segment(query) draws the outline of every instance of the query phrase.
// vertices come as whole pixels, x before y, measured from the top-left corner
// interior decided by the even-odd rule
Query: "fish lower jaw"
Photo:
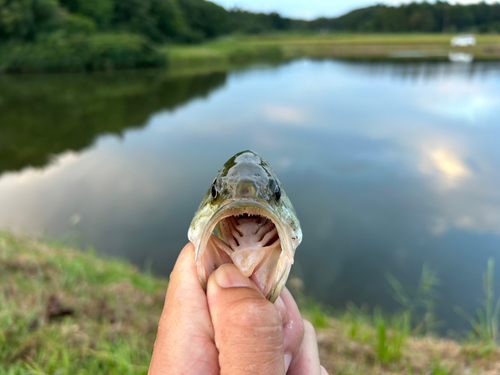
[[[205,284],[212,272],[223,264],[232,263],[236,265],[243,275],[250,278],[266,297],[270,298],[276,287],[276,283],[281,279],[282,270],[287,267],[282,263],[287,260],[282,255],[282,244],[275,225],[272,221],[264,216],[248,214],[241,214],[224,218],[218,224],[218,231],[220,238],[214,235],[210,237],[202,257],[198,263],[198,273],[203,284]]]

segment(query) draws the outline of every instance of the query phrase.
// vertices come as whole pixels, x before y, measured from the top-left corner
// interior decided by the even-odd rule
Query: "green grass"
[[[247,64],[251,62],[263,61],[268,62],[278,62],[283,60],[283,52],[279,46],[273,45],[243,44],[221,41],[199,45],[185,45],[165,46],[161,48],[161,51],[169,62],[170,67],[176,69],[193,67],[202,64],[206,66],[223,66],[230,67],[240,64]]]
[[[167,281],[141,273],[125,262],[99,258],[92,252],[79,252],[64,248],[44,245],[27,238],[19,238],[0,231],[0,374],[146,374],[156,333],[157,323],[161,312]]]
[[[390,273],[385,276],[387,280],[393,289],[393,298],[400,304],[404,311],[410,315],[415,333],[420,333],[429,334],[437,331],[441,323],[437,321],[435,310],[438,298],[436,290],[440,283],[437,272],[431,268],[427,264],[423,264],[421,276],[417,287],[412,291],[404,287],[398,279]]]
[[[443,364],[440,360],[436,358],[430,367],[430,373],[433,375],[452,375],[456,373],[458,365],[451,366],[446,364]]]
[[[315,58],[329,58],[363,60],[387,60],[391,59],[400,60],[448,60],[448,52],[453,51],[462,51],[474,54],[476,60],[500,60],[500,35],[477,35],[477,47],[453,49],[449,45],[454,34],[345,34],[341,33],[324,35],[316,34],[299,34],[289,33],[254,36],[235,35],[199,45],[185,46],[175,45],[162,47],[161,51],[167,56],[171,67],[175,69],[201,66],[210,67],[230,66],[235,63],[286,61],[292,59],[304,57]],[[416,52],[429,57],[425,58],[416,57],[396,58],[397,53],[408,52]]]
[[[315,43],[332,44],[421,44],[449,44],[451,39],[458,34],[452,34],[414,33],[372,33],[364,34],[342,33],[320,34],[303,34],[285,33],[283,34],[274,34],[254,36],[240,36],[228,37],[224,40],[231,41],[236,41],[244,43],[253,43],[268,44],[272,43],[289,44],[311,44]],[[478,43],[498,43],[500,39],[500,35],[492,34],[478,34],[476,37]]]
[[[477,46],[454,49],[450,48],[450,41],[454,34],[349,34],[345,33],[325,34],[308,34],[285,33],[254,36],[244,35],[234,35],[195,45],[177,44],[154,46],[137,36],[114,34],[96,34],[90,37],[62,38],[58,33],[36,44],[0,46],[0,72],[35,72],[104,70],[164,65],[167,61],[171,70],[187,70],[194,69],[213,70],[228,69],[241,65],[258,62],[267,63],[276,63],[303,57],[320,59],[329,58],[359,60],[448,60],[449,51],[461,51],[474,54],[476,60],[500,60],[500,36],[491,34],[477,35]],[[419,54],[427,57],[395,57],[409,52]]]
[[[384,316],[380,309],[376,309],[374,313],[374,323],[376,330],[376,348],[377,360],[384,364],[385,364],[395,361],[399,361],[402,357],[402,350],[410,331],[410,315],[408,312],[400,315],[390,316]]]
[[[328,328],[331,316],[327,311],[329,310],[324,306],[311,297],[303,298],[298,301],[301,310],[305,318],[311,322],[315,328]]]
[[[0,230],[0,375],[35,374],[145,374],[147,373],[168,281],[139,271],[126,262],[98,256],[94,250],[80,251],[64,247],[60,242],[45,244],[27,236],[16,236]],[[488,374],[500,369],[500,350],[488,348],[487,355],[481,355],[484,346],[478,341],[465,345],[432,337],[415,336],[410,330],[409,312],[389,315],[376,308],[373,315],[350,304],[346,313],[333,318],[333,313],[301,291],[296,297],[303,316],[312,321],[317,330],[322,364],[332,373],[349,375],[362,374],[384,375],[407,374],[431,374],[442,375]],[[293,287],[293,277],[288,286]]]
[[[348,308],[341,318],[346,334],[350,339],[371,347],[374,358],[377,362],[384,365],[401,360],[404,348],[407,344],[407,339],[410,334],[410,313],[406,312],[390,315],[384,314],[380,308],[375,308],[372,315],[362,311],[353,304],[348,304]]]
[[[484,304],[482,309],[477,309],[475,317],[471,316],[461,309],[457,307],[457,312],[470,322],[473,331],[473,335],[478,338],[481,343],[484,343],[484,355],[485,355],[495,350],[499,343],[500,335],[499,327],[500,307],[500,297],[496,300],[494,289],[494,271],[495,263],[493,258],[489,258],[487,266],[487,270],[483,277],[483,285],[485,296]]]

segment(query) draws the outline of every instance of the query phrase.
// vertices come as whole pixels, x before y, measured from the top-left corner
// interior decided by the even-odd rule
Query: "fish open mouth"
[[[289,260],[287,245],[290,245],[283,227],[275,215],[262,204],[243,205],[236,202],[219,210],[210,221],[201,238],[200,250],[197,254],[197,263],[200,280],[205,287],[210,274],[223,264],[232,263],[236,265],[244,276],[251,278],[267,299],[274,300],[281,290],[280,281],[287,278],[292,261]],[[217,235],[212,233],[217,226]]]

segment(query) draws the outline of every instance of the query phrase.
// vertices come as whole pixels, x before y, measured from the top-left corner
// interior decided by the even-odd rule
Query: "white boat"
[[[476,39],[474,35],[468,34],[463,34],[465,35],[460,35],[453,38],[452,38],[451,42],[451,46],[454,47],[460,47],[475,46],[476,44]]]

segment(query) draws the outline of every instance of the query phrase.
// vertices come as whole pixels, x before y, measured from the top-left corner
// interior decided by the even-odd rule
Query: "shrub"
[[[41,39],[35,43],[23,44],[10,44],[3,48],[3,52],[0,58],[0,71],[12,73],[65,71],[88,71],[121,69],[160,66],[165,64],[165,57],[159,53],[147,39],[139,35],[123,33],[106,33],[94,34],[87,36],[82,34],[69,36],[63,33],[54,33]]]
[[[77,14],[68,14],[66,21],[65,27],[65,31],[69,34],[93,34],[96,30],[96,24],[91,18]]]

